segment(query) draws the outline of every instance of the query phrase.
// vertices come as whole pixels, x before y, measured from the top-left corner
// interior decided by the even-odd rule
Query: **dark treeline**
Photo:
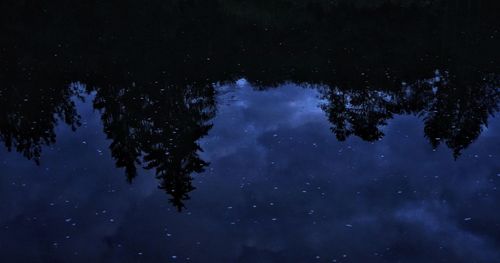
[[[402,84],[400,89],[385,90],[371,89],[344,90],[337,88],[328,88],[322,89],[322,95],[328,102],[321,105],[332,125],[331,130],[341,142],[351,135],[355,135],[367,141],[373,141],[381,139],[384,135],[380,128],[397,114],[412,114],[421,117],[424,122],[425,135],[434,148],[443,142],[451,149],[455,158],[459,157],[462,151],[480,136],[483,127],[487,126],[489,117],[494,115],[499,110],[500,92],[500,79],[497,74],[485,75],[477,73],[465,76],[468,79],[457,80],[458,76],[450,76],[448,72],[442,73],[437,70],[432,77],[415,81],[415,82]],[[462,86],[454,86],[459,80]]]
[[[320,83],[347,88],[363,88],[368,85],[389,88],[403,80],[410,81],[428,77],[437,69],[449,69],[456,67],[470,67],[464,70],[496,71],[500,54],[496,49],[499,43],[497,12],[499,5],[493,1],[431,1],[432,5],[414,5],[423,1],[348,1],[359,5],[379,3],[378,7],[362,8],[321,1],[229,1],[169,0],[163,1],[150,1],[146,4],[133,1],[121,1],[119,5],[111,1],[91,1],[76,3],[61,1],[50,1],[48,5],[37,1],[16,1],[1,8],[6,13],[2,18],[2,59],[9,64],[17,63],[19,68],[42,67],[59,71],[80,80],[109,82],[106,78],[138,81],[142,77],[146,82],[166,78],[173,81],[206,82],[228,80],[242,75],[263,85],[275,84],[285,80]],[[390,73],[391,79],[386,78],[386,73]]]
[[[140,2],[134,1],[10,1],[1,1],[0,33],[0,139],[9,150],[13,149],[36,161],[40,158],[42,146],[56,142],[54,128],[60,120],[77,129],[79,118],[71,98],[82,94],[69,84],[78,81],[87,84],[87,92],[96,92],[94,105],[102,114],[105,132],[112,142],[110,148],[117,166],[125,168],[128,180],[133,180],[138,164],[155,170],[162,188],[172,196],[172,202],[180,209],[192,188],[191,173],[202,171],[207,164],[198,155],[198,140],[208,133],[216,109],[213,83],[232,81],[242,76],[261,89],[279,85],[285,81],[322,84],[322,95],[329,100],[323,107],[332,124],[332,130],[340,141],[353,134],[369,141],[379,139],[384,135],[378,128],[396,114],[418,114],[425,123],[425,133],[434,148],[442,142],[452,149],[456,157],[479,136],[489,116],[497,111],[499,78],[500,39],[497,1],[420,1],[416,0],[372,1],[334,1],[312,0],[303,1],[169,0]]]

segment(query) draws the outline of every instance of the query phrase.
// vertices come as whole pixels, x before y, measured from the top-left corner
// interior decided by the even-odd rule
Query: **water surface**
[[[7,37],[0,40],[0,253],[7,262],[493,262],[500,260],[500,193],[500,118],[499,24],[494,3],[401,1],[346,4],[342,1],[305,1],[303,5],[285,0],[266,3],[259,1],[171,1],[144,4],[126,3],[127,10],[120,10],[110,1],[95,3],[33,3],[0,4],[7,11],[0,24]],[[18,20],[20,14],[30,19]]]

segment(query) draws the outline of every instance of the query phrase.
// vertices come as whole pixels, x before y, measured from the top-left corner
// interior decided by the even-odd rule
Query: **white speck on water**
[[[228,206],[227,209],[232,209],[233,207],[232,206]]]
[[[110,222],[114,222],[116,220],[113,219],[109,219]]]
[[[465,220],[463,221],[469,221],[473,218],[468,217],[463,219]]]
[[[175,259],[178,257],[174,255],[170,258]]]
[[[144,254],[141,252],[136,253],[141,256]]]
[[[347,224],[344,226],[351,228],[352,228],[352,225],[351,224]]]
[[[64,222],[69,222],[73,219],[70,218],[68,218],[64,220],[66,221]]]
[[[273,218],[270,220],[274,221],[277,221],[277,218]]]

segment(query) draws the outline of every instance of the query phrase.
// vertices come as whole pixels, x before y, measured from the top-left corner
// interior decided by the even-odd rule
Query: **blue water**
[[[437,0],[170,0],[28,1],[0,0],[0,263],[106,263],[207,262],[306,263],[310,262],[399,263],[496,263],[500,262],[500,82],[500,0]]]
[[[153,170],[139,169],[132,183],[127,182],[123,168],[116,168],[109,147],[112,142],[103,132],[102,113],[91,105],[96,93],[85,95],[84,101],[74,98],[82,125],[74,131],[60,121],[55,130],[57,142],[43,147],[39,166],[17,153],[0,149],[0,242],[3,258],[16,259],[8,262],[261,262],[424,262],[431,261],[462,262],[493,262],[500,257],[500,195],[498,189],[500,182],[500,120],[490,116],[480,135],[456,160],[451,149],[443,145],[433,148],[424,134],[424,120],[416,114],[397,114],[379,129],[385,134],[381,139],[369,142],[353,135],[340,142],[330,129],[331,124],[321,106],[326,103],[318,85],[286,83],[262,91],[243,79],[236,82],[216,85],[217,112],[208,135],[199,139],[199,157],[209,163],[204,172],[192,174],[192,184],[196,189],[190,192],[180,213],[169,201],[170,196],[158,187],[159,182]]]

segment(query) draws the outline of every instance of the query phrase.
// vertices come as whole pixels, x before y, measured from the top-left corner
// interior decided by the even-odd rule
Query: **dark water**
[[[3,1],[0,6],[0,106],[0,237],[1,262],[500,262],[500,117],[500,34],[499,4],[494,1],[302,1],[166,0],[143,3],[106,1],[75,2]]]

